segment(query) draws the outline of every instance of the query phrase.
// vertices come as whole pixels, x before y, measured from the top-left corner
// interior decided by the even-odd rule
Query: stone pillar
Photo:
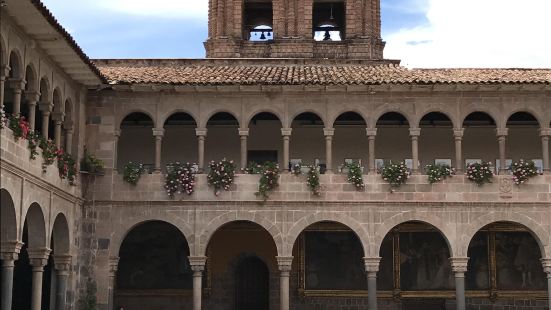
[[[13,114],[16,115],[20,115],[21,111],[21,102],[22,92],[25,87],[26,82],[24,80],[18,79],[10,79],[9,81],[9,85],[12,90],[13,94]]]
[[[540,135],[542,143],[542,152],[543,168],[544,174],[551,174],[551,167],[549,149],[549,142],[551,138],[551,129],[540,129]]]
[[[452,270],[454,274],[455,278],[456,294],[456,310],[465,310],[466,308],[465,301],[466,303],[465,296],[465,273],[467,272],[467,268],[469,259],[468,257],[452,257],[450,259]]]
[[[419,174],[419,164],[418,145],[418,140],[420,135],[421,129],[419,128],[410,128],[410,134],[412,146],[412,174]]]
[[[548,291],[548,303],[551,308],[551,258],[547,258],[545,259],[541,259],[544,271],[547,275]]]
[[[48,264],[48,259],[51,249],[47,248],[36,248],[34,249],[28,249],[29,260],[32,267],[32,289],[31,306],[31,310],[41,310],[42,294],[42,289],[44,266]]]
[[[48,139],[49,124],[49,120],[51,112],[52,112],[53,106],[51,103],[46,102],[42,102],[39,104],[39,108],[42,113],[42,136],[46,139]]]
[[[29,112],[28,115],[28,119],[30,131],[34,131],[35,130],[35,126],[36,110],[37,103],[40,97],[40,93],[38,92],[26,92],[25,94],[25,98],[27,102]]]
[[[110,257],[109,259],[108,290],[108,306],[107,310],[117,310],[115,309],[114,308],[114,293],[116,281],[116,274],[118,269],[119,257]]]
[[[324,133],[326,144],[326,174],[330,174],[333,173],[332,162],[332,140],[335,132],[334,128],[324,128]]]
[[[290,300],[289,296],[289,281],[292,264],[293,256],[276,256],[277,261],[280,274],[280,310],[289,310],[289,304]]]
[[[283,171],[288,172],[289,172],[289,160],[290,160],[289,156],[290,150],[289,151],[291,132],[292,134],[292,128],[282,128],[281,131],[283,139]]]
[[[61,136],[62,130],[63,116],[60,114],[57,113],[53,115],[53,118],[55,122],[54,141],[57,149],[61,148]]]
[[[207,135],[207,129],[205,128],[196,128],[195,131],[196,131],[196,135],[198,139],[198,161],[199,173],[202,173],[204,170],[204,149],[205,139]]]
[[[113,149],[113,171],[117,171],[118,167],[118,144],[121,133],[121,131],[119,130],[115,130],[114,133],[113,144],[114,142]]]
[[[160,173],[161,171],[161,166],[162,146],[162,139],[164,135],[164,129],[161,129],[153,128],[153,135],[155,139],[155,153],[154,172],[156,173]]]
[[[239,129],[240,143],[240,156],[241,154],[240,160],[241,168],[243,168],[243,169],[247,167],[247,150],[248,152],[247,145],[247,139],[249,134],[249,130],[247,129]]]
[[[54,258],[54,262],[56,278],[55,299],[55,309],[64,310],[65,306],[67,287],[68,278],[70,274],[70,270],[72,258],[70,255],[55,255]]]
[[[499,174],[502,175],[507,173],[506,168],[507,170],[506,163],[506,138],[508,134],[508,129],[506,128],[497,128],[496,131],[499,147],[499,155],[500,161]]]
[[[8,242],[2,242],[0,246],[0,258],[2,259],[1,274],[1,310],[11,310],[12,308],[13,275],[14,271],[14,264],[17,259],[21,249],[23,245],[23,243],[16,241],[10,241]]]
[[[71,121],[65,121],[64,125],[65,129],[65,152],[71,155],[72,153],[72,143],[74,130],[73,129],[73,122]]]
[[[375,152],[375,140],[377,132],[377,128],[367,128],[366,131],[368,138],[369,153],[368,164],[369,173],[371,174],[375,174],[376,173]]]
[[[12,69],[7,65],[2,65],[4,66],[0,67],[0,108],[3,108],[4,106],[4,98],[5,84],[6,78],[9,74],[9,71]]]
[[[464,167],[462,155],[462,139],[464,134],[464,130],[465,129],[462,128],[458,129],[454,129],[454,134],[453,132],[455,143],[455,168],[458,173],[462,172]]]
[[[202,274],[204,270],[207,258],[208,257],[202,256],[190,256],[188,257],[191,268],[193,271],[193,310],[201,310],[202,304],[201,306],[202,300]]]
[[[381,258],[379,257],[364,257],[364,263],[367,274],[368,288],[368,310],[377,310],[377,274],[379,270],[379,266]]]

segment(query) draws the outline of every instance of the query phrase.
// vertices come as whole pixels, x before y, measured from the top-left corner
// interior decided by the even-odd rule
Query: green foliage
[[[263,167],[263,166],[255,162],[251,161],[250,161],[245,169],[243,169],[245,174],[258,174],[262,173]]]
[[[402,184],[405,184],[409,178],[410,174],[405,164],[403,163],[398,164],[394,164],[390,163],[385,165],[382,169],[381,173],[384,180],[391,184],[392,187],[398,187]]]
[[[255,195],[262,196],[265,201],[269,198],[269,192],[273,191],[278,186],[279,174],[279,165],[274,162],[266,162],[262,167],[261,177],[259,183],[259,190]]]
[[[175,194],[185,193],[190,196],[194,191],[195,181],[195,171],[192,167],[196,164],[192,164],[188,163],[184,164],[178,162],[170,164],[166,166],[169,167],[165,181],[165,188],[167,193],[169,197],[174,197]]]
[[[31,160],[35,160],[38,154],[39,154],[37,150],[40,144],[41,140],[41,136],[37,133],[35,131],[31,131],[27,136],[28,144],[28,148],[30,152],[30,158]]]
[[[59,174],[62,180],[63,179],[67,178],[70,184],[73,185],[75,184],[76,175],[77,173],[76,162],[70,154],[66,153],[60,148],[57,152],[57,162]]]
[[[97,308],[97,287],[96,283],[92,280],[89,280],[86,284],[86,293],[83,299],[81,299],[81,307],[79,307],[83,310],[96,310]]]
[[[534,162],[532,161],[525,161],[521,159],[519,162],[516,162],[511,165],[511,169],[513,176],[513,180],[516,185],[520,185],[526,182],[530,178],[534,176],[538,175],[538,172]]]
[[[219,195],[222,189],[229,190],[231,185],[234,181],[235,175],[235,171],[236,167],[233,160],[228,160],[224,159],[219,162],[211,161],[209,165],[210,169],[207,179],[209,186],[214,187],[215,195]]]
[[[143,164],[131,162],[130,162],[125,165],[123,179],[127,182],[133,185],[136,185],[139,180],[141,176],[145,171]]]
[[[81,171],[85,171],[90,173],[92,174],[101,173],[103,169],[103,162],[92,154],[89,154],[87,150],[84,151],[84,156],[81,161]]]
[[[42,169],[45,174],[46,171],[48,166],[52,165],[57,157],[57,149],[55,143],[50,139],[41,138],[40,140],[40,144],[39,144],[42,149],[42,156],[43,158]]]
[[[348,182],[354,185],[357,191],[361,191],[365,189],[365,185],[363,180],[362,171],[360,165],[357,163],[347,163],[344,167],[348,168],[347,179]]]
[[[440,181],[452,176],[455,173],[453,168],[452,168],[448,165],[442,165],[438,164],[436,165],[430,164],[426,166],[426,173],[427,173],[430,184],[433,184]]]
[[[311,192],[315,195],[320,195],[321,186],[320,183],[319,173],[316,166],[312,165],[308,167],[307,178],[307,184]]]
[[[473,163],[468,166],[466,170],[465,175],[467,175],[468,179],[475,183],[479,186],[481,186],[485,183],[491,183],[494,175],[493,170],[491,163]]]

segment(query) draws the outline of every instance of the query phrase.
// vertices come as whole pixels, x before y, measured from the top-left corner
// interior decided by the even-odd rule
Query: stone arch
[[[8,57],[7,53],[6,42],[4,38],[4,36],[0,36],[0,67],[6,65],[8,62],[7,57]]]
[[[63,100],[62,93],[59,87],[56,87],[53,92],[53,98],[52,96],[53,102],[52,100],[53,105],[54,113],[64,114],[64,104]]]
[[[402,115],[407,121],[410,127],[414,124],[412,115],[403,109],[398,106],[394,106],[390,107],[385,106],[385,107],[377,109],[373,115],[373,117],[372,122],[368,122],[372,127],[369,128],[375,128],[377,123],[382,116],[388,113],[396,113]]]
[[[191,117],[192,117],[196,124],[198,124],[198,119],[196,115],[188,109],[178,108],[176,109],[174,109],[170,110],[162,115],[160,118],[159,125],[164,125],[169,118],[173,115],[179,113],[183,113],[187,114]]]
[[[477,112],[486,114],[495,122],[496,126],[496,128],[503,128],[504,124],[500,123],[500,119],[501,120],[496,112],[491,110],[484,107],[474,107],[469,109],[462,112],[460,117],[461,123],[461,128],[465,122],[466,118],[470,115]]]
[[[453,126],[453,128],[461,128],[462,126],[458,122],[457,117],[453,117],[453,114],[446,110],[442,108],[432,108],[432,107],[422,111],[422,112],[417,115],[419,116],[415,118],[413,124],[418,128],[420,127],[420,123],[422,119],[426,116],[431,113],[439,113],[445,115],[451,122]]]
[[[37,202],[33,202],[28,209],[25,217],[25,221],[27,226],[28,232],[28,248],[43,248],[48,246],[48,239],[46,227],[46,222],[44,214],[41,207]]]
[[[368,118],[364,115],[360,109],[352,108],[343,108],[338,110],[338,112],[334,114],[330,117],[330,121],[331,127],[335,127],[335,123],[338,118],[344,114],[349,113],[353,113],[359,115],[364,121],[366,125],[367,128],[368,124]]]
[[[1,233],[0,238],[2,242],[18,240],[19,238],[18,233],[18,229],[17,212],[14,201],[11,194],[6,189],[2,188],[0,191],[0,211],[1,219],[0,217],[1,225],[0,229]]]
[[[319,111],[317,111],[313,109],[301,109],[303,110],[299,110],[292,114],[290,118],[287,120],[287,124],[289,127],[293,125],[292,124],[296,117],[302,114],[308,113],[312,113],[313,114],[322,120],[323,124],[323,126],[327,126],[328,123],[326,118],[324,114]]]
[[[369,248],[369,236],[367,232],[361,224],[351,216],[338,212],[319,212],[304,217],[297,221],[289,230],[286,237],[286,247],[285,245],[283,256],[291,256],[294,244],[301,232],[311,225],[320,222],[333,222],[341,224],[347,227],[356,234],[363,247],[365,256],[370,256]]]
[[[537,121],[540,128],[545,128],[545,121],[542,116],[543,113],[537,111],[529,107],[518,107],[520,108],[516,108],[509,112],[507,114],[503,121],[503,123],[506,127],[508,122],[511,117],[512,116],[517,113],[524,113],[528,114],[534,118]]]
[[[70,252],[70,242],[71,238],[69,226],[66,216],[61,212],[57,214],[54,222],[51,234],[53,242],[54,255],[68,255]]]
[[[421,214],[415,211],[404,212],[399,213],[385,220],[377,229],[378,233],[374,237],[374,242],[371,249],[371,255],[378,256],[384,237],[395,227],[401,224],[409,222],[419,222],[430,225],[438,230],[446,242],[447,245],[450,252],[450,257],[454,257],[457,251],[457,247],[455,237],[455,226],[447,225],[441,217],[434,214],[430,216],[427,213]]]
[[[243,211],[230,211],[219,216],[211,220],[201,232],[199,235],[199,242],[197,255],[206,255],[206,250],[209,242],[218,229],[229,223],[239,221],[247,221],[259,225],[269,233],[275,243],[278,255],[283,254],[284,241],[282,232],[277,225],[262,215],[256,213]]]
[[[194,232],[192,227],[188,224],[182,221],[177,217],[172,216],[169,214],[159,214],[162,216],[148,217],[144,216],[142,217],[124,220],[122,225],[118,226],[111,240],[110,249],[110,256],[117,257],[123,242],[128,234],[137,227],[150,222],[162,222],[170,225],[178,229],[188,244],[190,253],[193,253],[194,237]]]
[[[65,100],[64,109],[65,121],[73,121],[74,119],[73,110],[74,112],[73,103],[73,102],[70,97]]]
[[[26,67],[25,74],[26,86],[25,90],[28,91],[35,92],[33,91],[38,91],[39,87],[39,84],[37,72],[35,67],[33,63],[29,63]]]
[[[126,110],[124,114],[120,115],[122,116],[118,118],[116,124],[118,124],[118,125],[119,130],[121,126],[125,118],[126,118],[130,115],[136,113],[140,113],[145,115],[148,116],[153,123],[153,128],[157,128],[156,126],[155,119],[153,116],[153,114],[148,111],[144,109],[139,108],[135,108],[135,109]]]
[[[274,109],[268,108],[263,108],[258,110],[253,111],[246,117],[244,125],[247,125],[247,129],[248,128],[250,123],[253,119],[256,116],[262,113],[267,113],[272,114],[276,117],[277,117],[283,127],[283,122],[284,118],[282,114]]]
[[[241,128],[242,124],[241,125],[241,120],[234,111],[232,111],[228,109],[223,108],[219,108],[211,111],[207,114],[205,118],[201,118],[199,121],[199,128],[206,128],[209,121],[213,116],[219,113],[227,113],[234,117],[238,124],[238,127]]]
[[[44,76],[40,78],[39,87],[39,91],[41,95],[40,98],[40,102],[43,103],[47,103],[50,101],[52,92],[51,93],[51,88],[49,80],[46,76]]]
[[[24,73],[22,57],[21,56],[21,52],[16,48],[15,48],[11,50],[9,54],[8,63],[10,67],[10,77],[18,79],[23,78]]]
[[[469,245],[474,236],[479,230],[488,225],[497,222],[509,222],[519,224],[527,228],[539,244],[542,258],[551,258],[551,246],[550,241],[551,237],[551,233],[529,216],[525,214],[514,212],[492,212],[478,217],[471,224],[466,226],[463,230],[463,232],[460,237],[460,244],[458,244],[459,256],[467,256],[467,253]]]

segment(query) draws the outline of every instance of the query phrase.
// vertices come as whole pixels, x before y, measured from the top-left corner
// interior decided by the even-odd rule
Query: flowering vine
[[[321,188],[319,174],[317,167],[313,166],[309,166],[308,169],[309,169],[307,173],[307,184],[311,192],[315,195],[319,195],[322,193],[320,192]]]
[[[75,182],[77,172],[76,163],[70,154],[66,153],[61,149],[56,150],[57,163],[59,174],[61,179],[67,179],[72,186]]]
[[[37,150],[40,144],[42,139],[40,135],[34,131],[31,131],[27,136],[28,144],[28,148],[30,151],[30,159],[32,160],[36,159],[37,155],[39,154]]]
[[[298,176],[302,174],[301,167],[301,165],[297,164],[293,164],[291,167],[291,171],[290,171],[293,175]]]
[[[6,125],[8,121],[8,119],[4,110],[5,109],[0,108],[0,129],[3,129]]]
[[[361,167],[356,163],[347,163],[346,166],[348,168],[347,179],[348,182],[354,185],[357,191],[361,191],[364,190],[365,186],[363,179]]]
[[[266,162],[262,167],[261,177],[260,178],[258,191],[255,195],[262,196],[265,201],[269,198],[269,192],[273,191],[278,185],[279,175],[279,164],[272,162]]]
[[[493,170],[491,163],[471,163],[467,168],[465,174],[471,182],[475,182],[479,187],[485,183],[490,183],[494,175]]]
[[[258,174],[262,173],[263,167],[263,166],[253,161],[252,161],[248,163],[246,168],[241,168],[242,171],[247,174]]]
[[[443,165],[439,164],[433,165],[434,164],[430,164],[426,166],[426,171],[430,185],[440,181],[452,176],[455,172],[453,168],[452,168],[448,165]]]
[[[14,136],[17,141],[19,138],[26,139],[30,129],[28,122],[26,121],[24,116],[10,115],[8,119],[8,127],[11,129]]]
[[[534,162],[532,161],[525,161],[521,159],[519,162],[516,162],[511,165],[511,168],[513,176],[513,180],[516,185],[520,185],[526,182],[530,178],[534,176],[538,175],[538,172]]]
[[[410,175],[410,173],[404,163],[396,164],[392,164],[385,165],[382,169],[381,173],[384,180],[390,183],[392,187],[398,187],[402,184],[405,184]]]
[[[141,176],[145,171],[145,166],[144,168],[143,164],[138,163],[130,162],[125,165],[123,175],[124,182],[125,181],[133,185],[137,184]]]
[[[167,174],[165,182],[165,188],[168,196],[173,197],[177,193],[185,193],[190,196],[194,191],[195,181],[195,171],[192,167],[196,164],[192,164],[188,163],[184,164],[177,162],[168,165],[170,168]]]
[[[231,185],[234,181],[236,168],[233,160],[228,160],[224,159],[219,162],[211,161],[209,165],[210,169],[207,179],[209,186],[214,186],[215,195],[219,195],[222,189],[229,190]]]
[[[39,144],[42,149],[42,156],[43,158],[42,169],[45,174],[47,167],[53,164],[57,156],[57,149],[55,144],[51,139],[47,139],[41,138],[40,140],[40,144]]]

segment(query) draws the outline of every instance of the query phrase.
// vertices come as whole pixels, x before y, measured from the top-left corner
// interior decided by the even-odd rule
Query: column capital
[[[8,64],[0,66],[0,77],[3,81],[8,76],[10,71],[11,71],[11,68]]]
[[[195,129],[196,135],[196,136],[201,137],[206,137],[207,135],[207,128],[197,128]]]
[[[68,131],[72,131],[74,127],[74,122],[70,120],[65,120],[63,124],[64,128]]]
[[[51,114],[52,118],[56,123],[57,124],[63,122],[65,114],[61,112],[55,112]]]
[[[116,273],[118,269],[119,257],[117,257],[111,256],[113,257],[109,257],[109,262],[108,260],[109,268],[109,276],[113,277]]]
[[[410,128],[409,131],[411,137],[419,137],[421,133],[421,128]]]
[[[118,130],[114,130],[113,135],[118,138],[119,138],[121,134],[121,130],[119,128]]]
[[[50,102],[41,102],[40,101],[39,106],[40,111],[45,112],[47,112],[51,113],[53,109],[53,104]]]
[[[335,129],[333,128],[325,128],[323,129],[324,135],[324,136],[328,137],[332,137],[334,135],[335,131]]]
[[[545,273],[547,273],[548,278],[551,278],[551,258],[544,258],[546,259],[541,259],[541,260],[543,267]]]
[[[69,275],[72,261],[72,256],[70,255],[54,255],[53,257],[54,263],[54,267],[57,272],[58,275]]]
[[[450,260],[452,271],[456,274],[463,274],[467,272],[469,257],[451,257]]]
[[[381,257],[363,257],[365,269],[368,273],[376,273],[379,271],[379,267],[381,259]]]
[[[242,137],[247,137],[249,134],[249,129],[247,128],[239,128],[238,131],[239,136]]]
[[[276,256],[277,263],[278,265],[279,271],[286,272],[290,272],[292,267],[293,256]]]
[[[366,135],[369,137],[375,137],[377,134],[377,128],[366,128]]]
[[[540,138],[541,137],[551,137],[551,128],[547,128],[543,129],[539,129]]]
[[[23,243],[19,241],[15,240],[13,241],[9,241],[1,242],[0,245],[0,258],[3,260],[4,264],[11,260],[12,262],[18,259],[18,256],[23,245]]]
[[[456,138],[462,138],[464,135],[464,130],[466,129],[462,128],[454,128],[453,131],[453,136]]]
[[[23,79],[12,78],[8,80],[9,86],[11,89],[20,91],[24,89],[25,89],[26,81]]]
[[[34,267],[43,267],[47,264],[49,255],[51,253],[51,249],[46,247],[42,247],[40,248],[31,248],[27,249],[28,254],[30,262],[30,265]]]
[[[154,128],[152,129],[153,135],[153,136],[158,137],[163,137],[164,135],[164,131],[166,131],[162,128]]]
[[[292,132],[292,128],[281,128],[281,132],[282,136],[291,136]]]
[[[28,91],[26,92],[25,93],[25,99],[27,100],[27,104],[31,105],[34,104],[35,104],[39,101],[41,93],[37,91]]]
[[[204,271],[205,265],[206,265],[207,257],[205,256],[188,256],[188,258],[190,265],[191,269],[195,272],[200,272]]]
[[[496,128],[496,136],[499,137],[506,137],[508,134],[508,128]]]

